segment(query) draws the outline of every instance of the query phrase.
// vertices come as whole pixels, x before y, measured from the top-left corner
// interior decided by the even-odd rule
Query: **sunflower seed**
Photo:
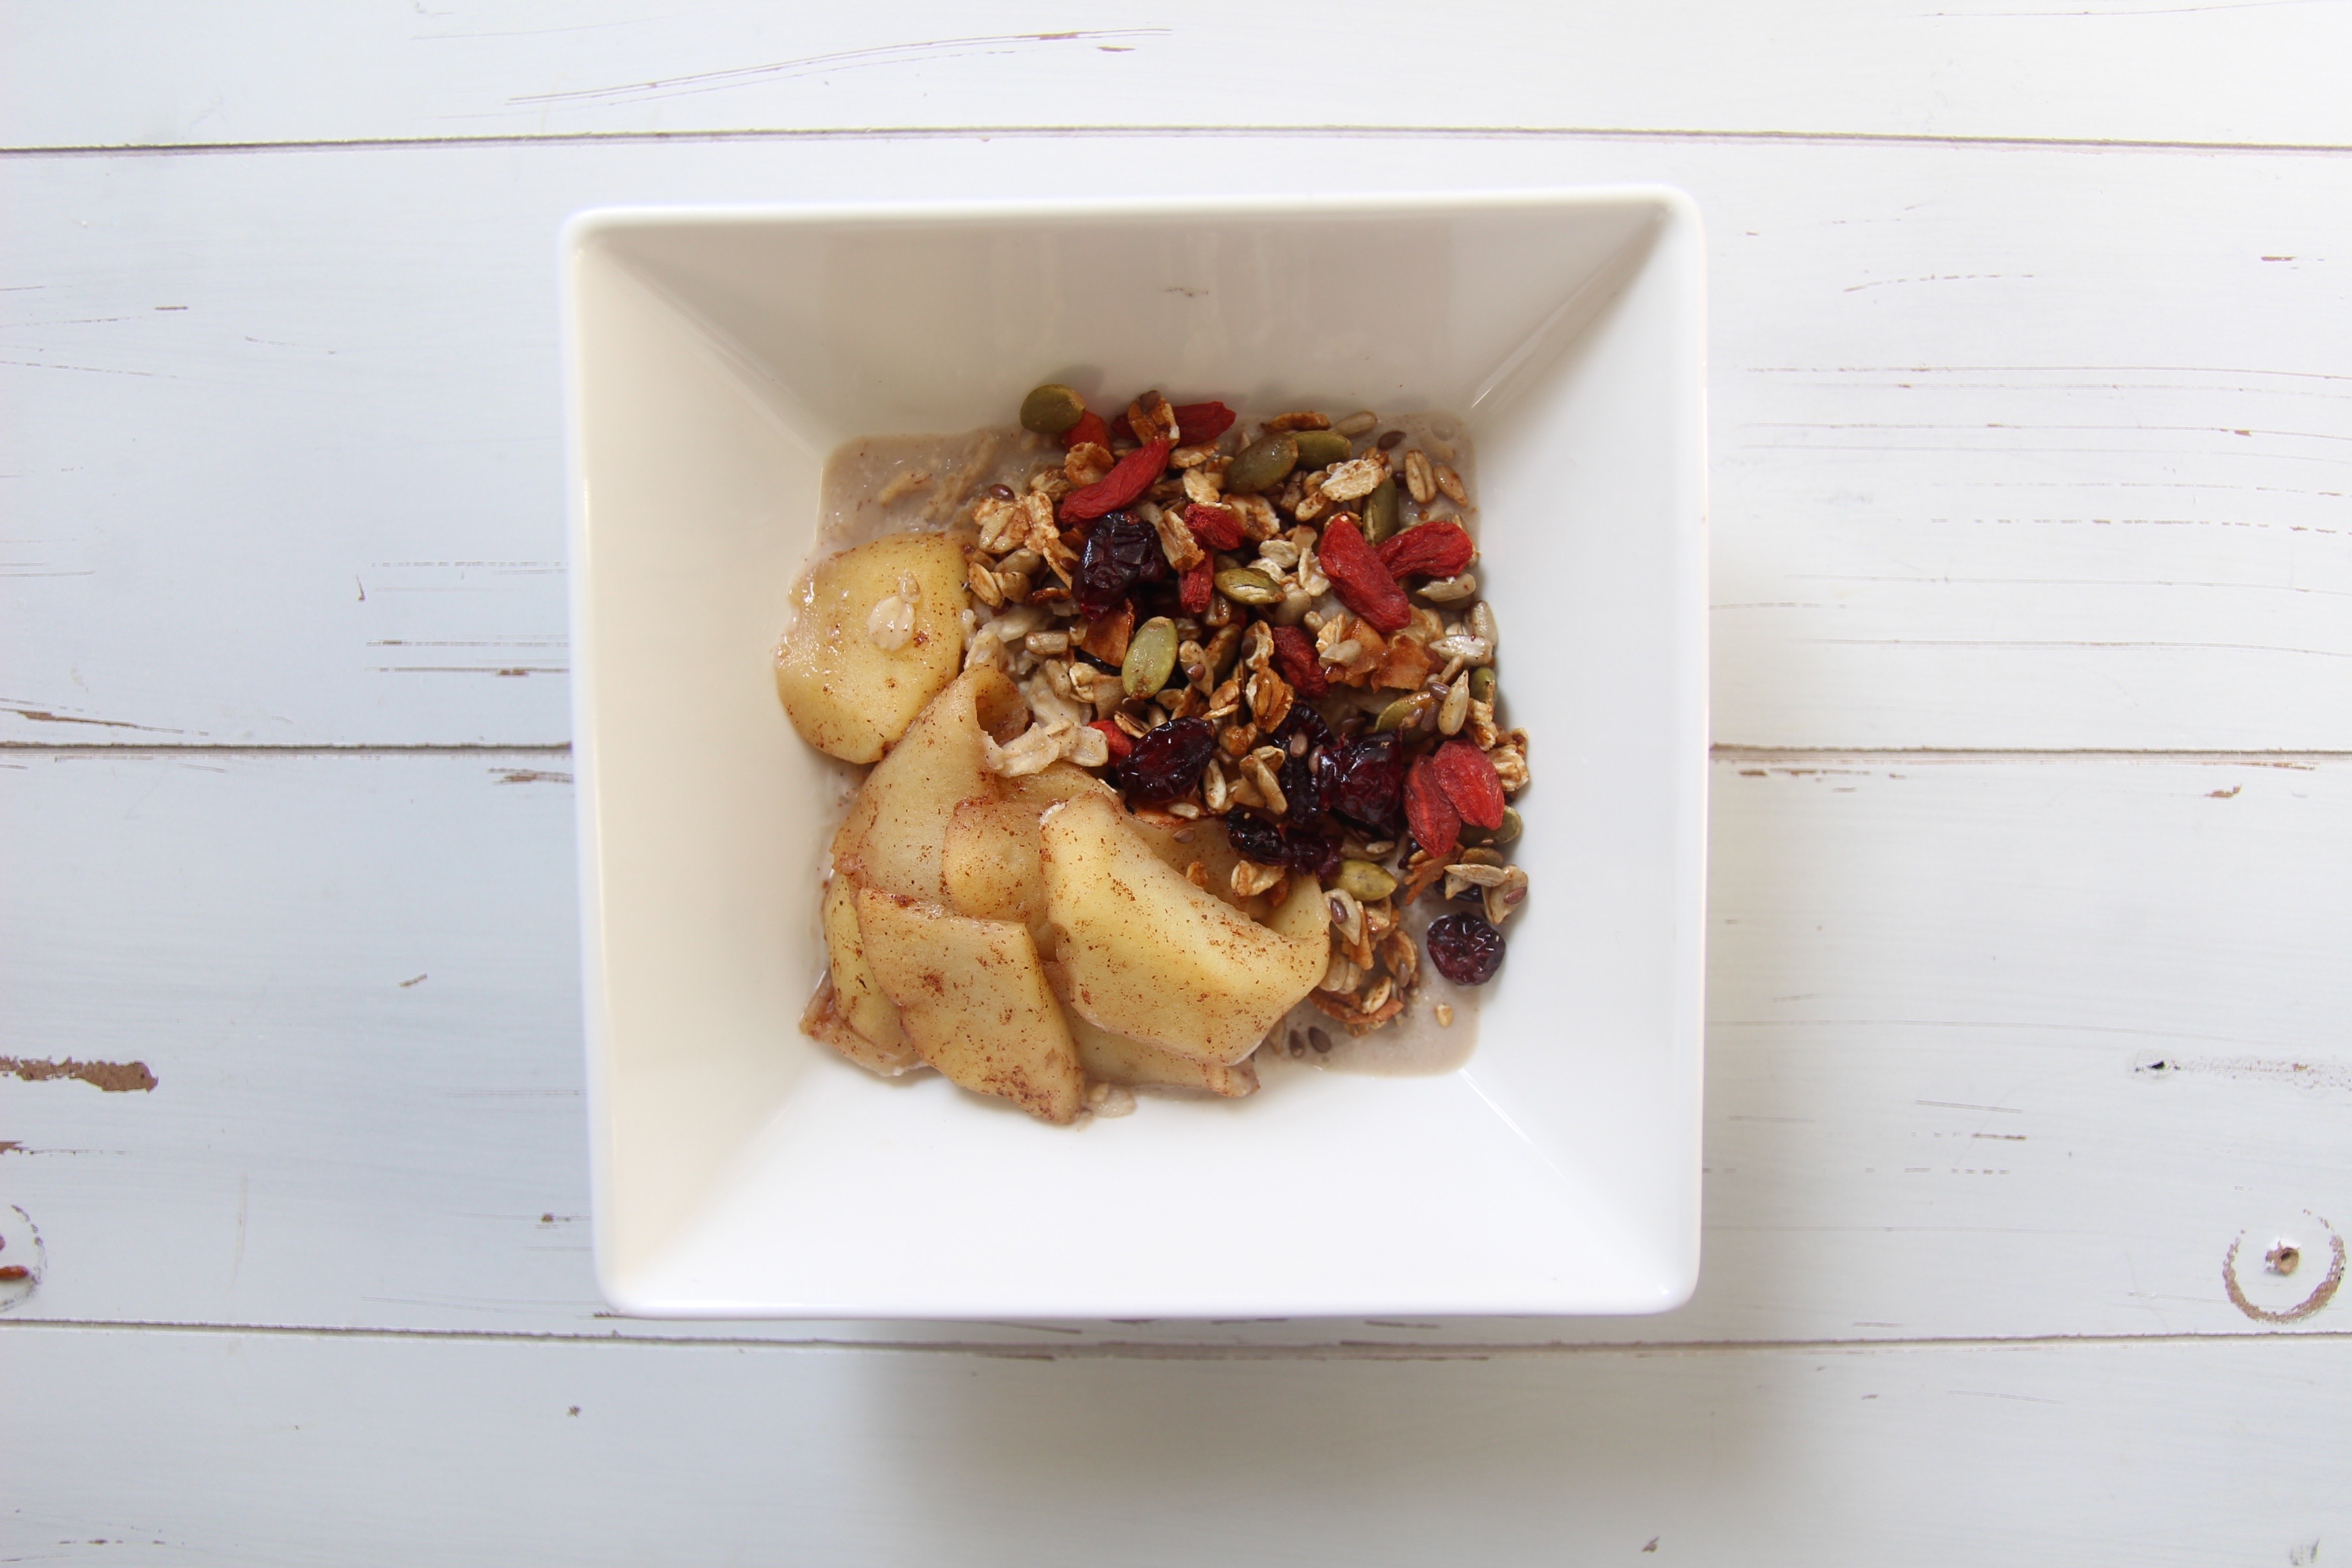
[[[1433,603],[1450,604],[1471,598],[1478,591],[1475,574],[1465,573],[1454,577],[1425,582],[1417,591],[1425,599]]]
[[[1403,465],[1408,490],[1415,503],[1425,505],[1437,494],[1432,466],[1426,455],[1417,449],[1406,453]]]
[[[1450,737],[1459,733],[1466,719],[1469,703],[1469,677],[1465,674],[1457,677],[1449,689],[1440,709],[1438,726],[1440,732]]]

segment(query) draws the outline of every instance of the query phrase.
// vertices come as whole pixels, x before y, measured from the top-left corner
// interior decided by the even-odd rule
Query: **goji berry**
[[[1238,550],[1246,538],[1241,521],[1233,510],[1223,505],[1188,504],[1185,513],[1185,522],[1198,542],[1210,551],[1227,552]]]
[[[1429,756],[1417,760],[1407,773],[1402,795],[1405,813],[1414,841],[1426,852],[1434,857],[1449,856],[1458,842],[1462,818],[1444,790]]]
[[[1182,572],[1180,582],[1180,597],[1182,607],[1188,615],[1198,616],[1205,614],[1213,603],[1214,560],[1205,552],[1198,563]]]
[[[1110,764],[1115,766],[1127,761],[1133,750],[1133,742],[1113,721],[1105,720],[1093,722],[1089,727],[1104,734],[1107,741]]]
[[[1109,427],[1100,415],[1090,410],[1083,414],[1079,421],[1062,436],[1061,440],[1066,450],[1090,442],[1108,449],[1110,438]]]
[[[1401,581],[1409,576],[1450,577],[1460,573],[1475,554],[1475,545],[1459,523],[1444,521],[1424,523],[1392,535],[1377,548],[1378,557],[1394,579]]]
[[[1128,415],[1123,411],[1113,417],[1108,427],[1112,435],[1123,442],[1137,443],[1137,437]]]
[[[1213,441],[1233,425],[1237,416],[1219,400],[1197,404],[1172,405],[1179,426],[1179,441],[1181,445],[1194,446]]]
[[[1458,738],[1445,742],[1428,761],[1431,771],[1463,822],[1486,829],[1499,828],[1504,821],[1506,797],[1496,769],[1486,754],[1469,741]]]
[[[1276,626],[1273,629],[1273,659],[1282,676],[1298,695],[1311,700],[1325,697],[1329,689],[1328,679],[1322,671],[1314,640],[1302,627]]]
[[[1097,518],[1131,504],[1155,482],[1165,468],[1170,447],[1166,441],[1154,441],[1120,458],[1101,480],[1068,494],[1061,503],[1060,514],[1065,521]]]
[[[1353,516],[1344,516],[1323,530],[1318,552],[1320,563],[1334,590],[1348,607],[1383,633],[1397,631],[1412,622],[1412,609],[1401,587],[1370,546],[1365,542]]]

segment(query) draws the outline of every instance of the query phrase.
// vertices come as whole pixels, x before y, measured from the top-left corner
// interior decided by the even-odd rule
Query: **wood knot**
[[[2260,1323],[2283,1324],[2299,1321],[2319,1311],[2332,1300],[2343,1283],[2347,1263],[2346,1241],[2328,1227],[2329,1263],[2326,1273],[2301,1300],[2281,1306],[2265,1306],[2253,1299],[2240,1273],[2239,1259],[2245,1238],[2243,1232],[2229,1246],[2222,1262],[2222,1280],[2229,1300],[2249,1319]],[[2295,1273],[2300,1265],[2302,1249],[2291,1241],[2283,1240],[2274,1243],[2263,1253],[2264,1269],[2271,1278],[2284,1279]],[[2253,1277],[2254,1291],[2278,1300],[2278,1295],[2264,1288],[2260,1275]]]

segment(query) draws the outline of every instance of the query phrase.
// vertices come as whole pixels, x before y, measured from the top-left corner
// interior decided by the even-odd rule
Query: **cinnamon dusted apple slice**
[[[995,799],[999,784],[984,766],[987,741],[1008,741],[1026,728],[1027,702],[1005,675],[983,666],[964,673],[939,694],[866,779],[835,837],[832,851],[835,870],[867,887],[936,902],[944,899],[940,855],[956,805],[970,798]]]
[[[1115,800],[1083,795],[1048,812],[1040,829],[1048,915],[1075,1011],[1111,1032],[1212,1063],[1231,1064],[1249,1055],[1275,1022],[1312,990],[1328,965],[1328,913],[1318,883],[1301,875],[1265,925],[1253,921],[1158,858]]]
[[[778,693],[796,730],[812,746],[847,762],[868,763],[880,758],[931,699],[955,678],[962,654],[961,615],[965,605],[963,550],[959,540],[941,534],[903,534],[878,539],[821,561],[798,587],[793,620],[776,653]]]
[[[1070,1009],[1065,1016],[1087,1080],[1127,1087],[1170,1087],[1202,1090],[1225,1098],[1243,1098],[1255,1092],[1259,1086],[1255,1069],[1248,1059],[1231,1065],[1209,1061],[1111,1033]]]
[[[942,852],[942,877],[948,904],[959,913],[971,917],[1021,921],[1031,928],[1033,936],[1044,934],[1045,896],[1039,850],[1039,820],[1045,810],[1080,795],[1109,795],[1109,787],[1079,767],[1061,761],[1036,773],[1000,781],[1002,799],[970,799],[958,803],[950,816]]]
[[[866,888],[857,895],[857,912],[866,957],[885,993],[898,1005],[907,1037],[924,1058],[953,1082],[981,1093],[1006,1098],[1047,1122],[1070,1123],[1084,1108],[1085,1082],[1076,1051],[1026,928],[1015,922],[967,918],[919,900]]]
[[[923,1066],[923,1059],[903,1033],[898,1008],[883,991],[866,958],[856,910],[856,886],[848,878],[837,876],[827,885],[821,907],[821,921],[828,951],[829,969],[826,987],[812,1004],[803,1021],[804,1031],[827,1043],[849,1059],[884,1077],[897,1076]]]

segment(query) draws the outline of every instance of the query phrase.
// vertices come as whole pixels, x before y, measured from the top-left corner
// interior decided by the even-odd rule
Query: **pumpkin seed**
[[[1261,607],[1281,603],[1285,596],[1283,589],[1265,573],[1245,568],[1236,568],[1216,573],[1213,579],[1214,585],[1219,593],[1238,603]]]
[[[1246,494],[1260,492],[1276,485],[1297,467],[1300,457],[1297,438],[1289,432],[1279,432],[1263,437],[1244,448],[1234,459],[1225,474],[1225,489],[1231,493]]]
[[[1074,389],[1059,384],[1044,384],[1033,389],[1024,398],[1020,410],[1020,423],[1025,429],[1041,434],[1060,435],[1076,426],[1086,413],[1084,400]]]
[[[1173,622],[1166,617],[1154,617],[1137,629],[1131,637],[1122,667],[1122,689],[1129,698],[1145,698],[1162,689],[1173,669],[1179,640]]]
[[[1416,693],[1395,700],[1383,709],[1376,721],[1374,728],[1376,733],[1401,730],[1415,722],[1427,700],[1422,694]]]
[[[1399,530],[1400,511],[1397,489],[1393,479],[1384,479],[1364,498],[1361,513],[1365,537],[1370,542],[1378,543],[1393,535]]]
[[[1313,468],[1320,468],[1349,460],[1352,455],[1352,447],[1347,437],[1334,430],[1302,431],[1293,433],[1299,464]]]
[[[1357,859],[1344,859],[1336,874],[1335,886],[1349,894],[1360,903],[1370,903],[1388,897],[1394,892],[1398,885],[1398,878],[1386,868],[1370,861]]]
[[[1497,678],[1492,666],[1483,666],[1470,671],[1470,682],[1469,694],[1472,700],[1491,703],[1495,700],[1497,688]]]
[[[1480,863],[1500,864],[1501,857],[1496,850],[1517,838],[1521,830],[1521,821],[1515,809],[1507,807],[1502,827],[1490,830],[1465,824],[1461,830],[1461,841],[1465,847],[1465,858],[1475,858]]]

